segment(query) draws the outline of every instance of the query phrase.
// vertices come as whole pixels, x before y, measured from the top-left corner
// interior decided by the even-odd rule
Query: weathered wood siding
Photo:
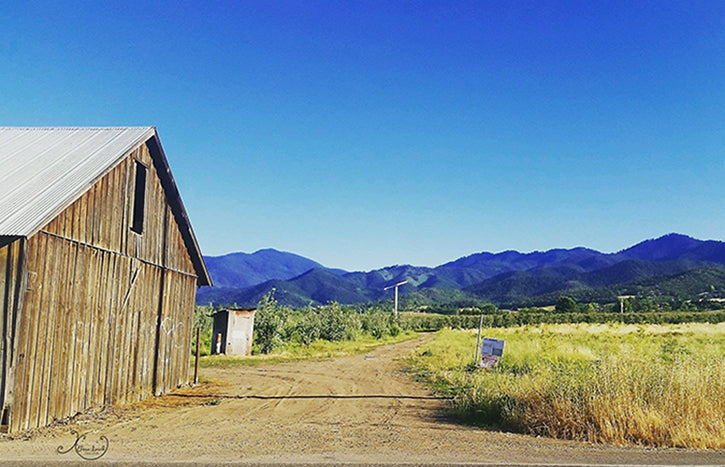
[[[23,297],[23,266],[25,241],[21,239],[0,238],[0,426],[4,430],[7,425],[9,416],[8,408],[12,403],[13,393],[12,382],[13,378],[14,344],[16,335],[15,330],[17,311],[17,305]]]
[[[102,178],[87,192],[28,241],[28,284],[18,328],[19,342],[14,384],[16,396],[13,404],[11,431],[40,426],[90,408],[134,401],[175,388],[187,382],[196,275],[189,255],[164,193],[147,147],[142,145]],[[140,235],[131,230],[136,163],[137,159],[147,167],[144,233]]]

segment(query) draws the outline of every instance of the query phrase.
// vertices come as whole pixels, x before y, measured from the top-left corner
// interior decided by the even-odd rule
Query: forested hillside
[[[397,265],[366,272],[350,272],[328,269],[316,262],[298,255],[271,250],[261,250],[253,254],[236,253],[220,257],[206,258],[216,287],[200,289],[196,303],[253,305],[271,289],[276,289],[276,299],[286,305],[297,307],[334,301],[348,304],[379,301],[390,298],[393,292],[384,288],[393,283],[408,281],[400,289],[401,294],[410,296],[408,302],[424,306],[436,304],[461,305],[490,302],[501,305],[520,306],[553,304],[562,293],[584,301],[611,302],[620,294],[647,294],[668,299],[696,298],[704,295],[715,298],[725,297],[725,242],[704,241],[678,234],[670,234],[659,238],[647,240],[615,253],[603,253],[583,247],[526,253],[507,251],[499,253],[481,252],[457,259],[434,268],[405,265]]]

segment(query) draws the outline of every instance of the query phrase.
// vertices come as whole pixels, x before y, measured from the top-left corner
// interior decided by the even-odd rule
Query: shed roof
[[[256,314],[257,309],[256,307],[242,308],[226,308],[215,311],[209,316],[215,316],[222,313],[228,313],[245,314],[252,315]]]
[[[122,161],[129,152],[144,143],[148,144],[168,200],[175,216],[196,271],[199,285],[211,285],[211,281],[185,209],[154,127],[58,128],[34,128],[0,127],[0,232],[0,236],[31,236],[86,192],[102,177]]]

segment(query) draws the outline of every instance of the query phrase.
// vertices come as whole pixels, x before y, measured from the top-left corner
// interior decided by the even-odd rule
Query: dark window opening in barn
[[[139,234],[143,233],[144,216],[146,181],[146,166],[137,161],[136,163],[135,180],[133,215],[131,230]]]

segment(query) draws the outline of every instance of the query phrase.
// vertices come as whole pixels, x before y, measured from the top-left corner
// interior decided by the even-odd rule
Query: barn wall
[[[22,298],[24,270],[24,252],[25,243],[23,239],[0,237],[0,431],[6,431],[9,415],[8,408],[13,398],[12,384],[13,378],[14,343],[16,337],[15,328],[18,305]]]
[[[41,426],[90,408],[137,401],[153,394],[167,391],[187,382],[196,277],[191,260],[165,196],[147,148],[144,144],[95,184],[90,190],[28,241],[28,284],[18,331],[19,339],[11,431]],[[148,166],[144,230],[140,236],[131,230],[136,159]]]
[[[196,274],[187,249],[173,215],[168,207],[164,192],[147,146],[142,145],[99,181],[83,196],[46,226],[42,231],[80,242],[101,249],[120,253],[126,256],[137,258],[145,262],[192,275]],[[147,166],[146,216],[143,235],[137,234],[130,229],[132,217],[136,160]]]

